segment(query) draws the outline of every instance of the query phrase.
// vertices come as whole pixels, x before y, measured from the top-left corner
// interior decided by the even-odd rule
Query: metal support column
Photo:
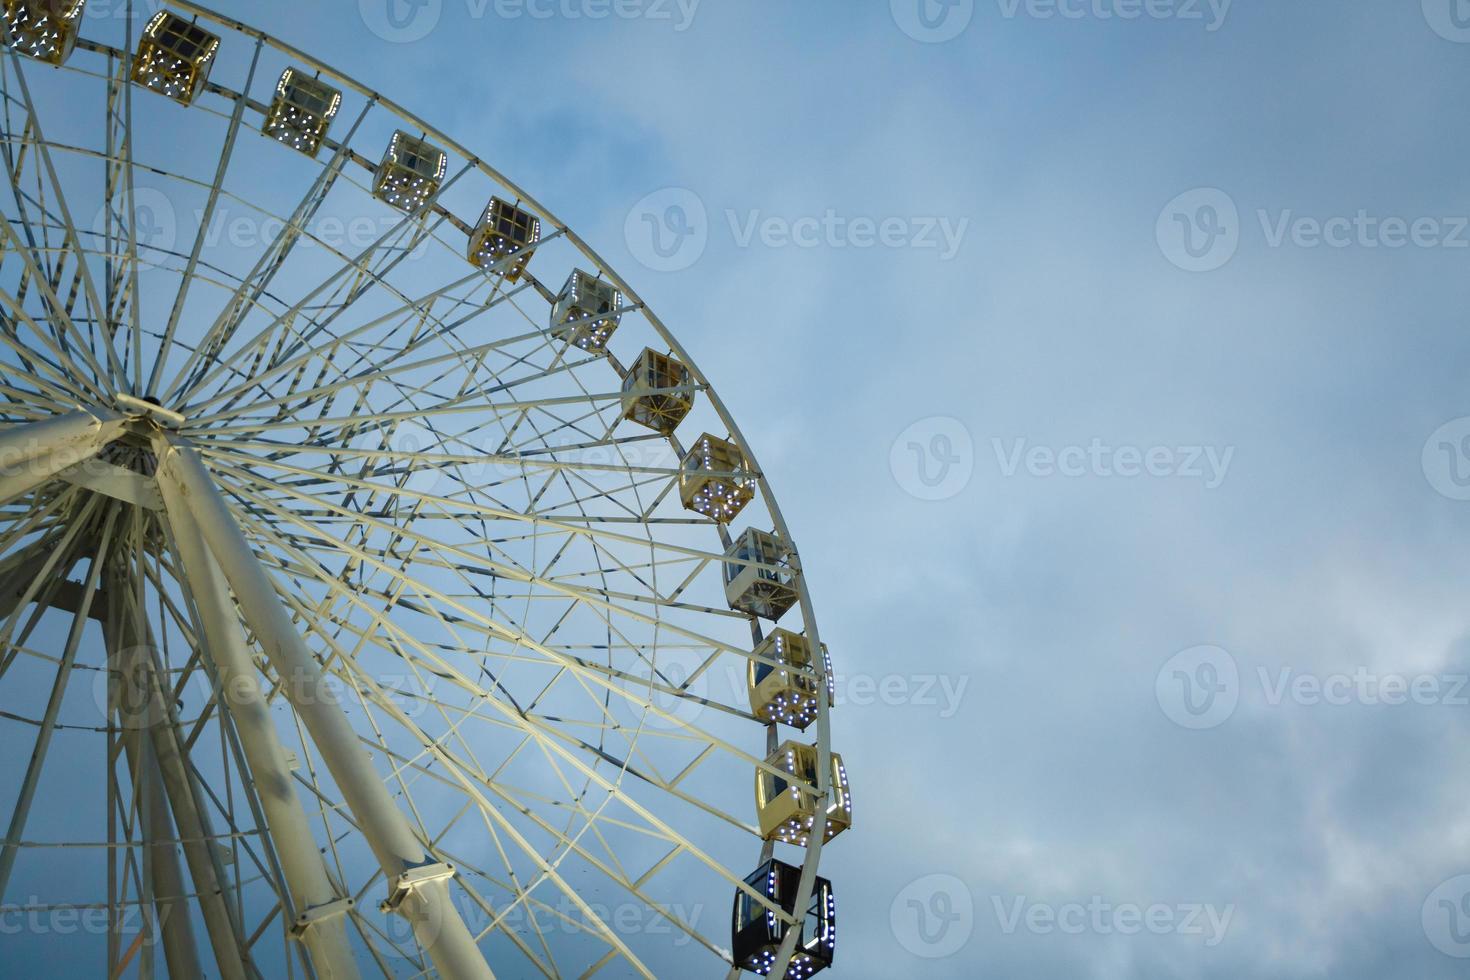
[[[187,898],[189,893],[175,847],[176,833],[167,802],[160,773],[150,740],[140,737],[138,732],[125,732],[122,737],[130,772],[134,773],[141,797],[138,808],[143,817],[141,821],[157,916],[169,977],[176,978],[203,976]]]
[[[346,921],[352,902],[332,885],[300,799],[295,792],[287,755],[276,730],[225,581],[190,512],[167,481],[160,481],[169,510],[170,528],[199,617],[202,640],[217,672],[220,701],[233,719],[297,915],[293,932],[306,947],[316,972],[324,980],[346,980],[359,976],[347,940]]]
[[[111,544],[116,514],[110,514],[103,527],[98,545],[87,574],[81,606],[74,615],[43,715],[0,851],[0,901],[4,898],[17,857],[47,755],[53,739],[62,702],[66,693],[91,606],[98,589],[103,561]]]
[[[493,975],[451,899],[447,882],[454,869],[433,859],[394,802],[314,659],[295,627],[225,501],[196,452],[186,444],[159,433],[154,442],[159,462],[157,478],[171,522],[179,511],[189,512],[234,592],[242,615],[279,674],[281,687],[308,731],[385,873],[391,891],[384,907],[405,916],[442,977],[452,980],[493,980]]]
[[[125,583],[118,582],[108,599],[120,613],[115,628],[108,623],[104,633],[110,669],[116,672],[120,722],[125,729],[124,741],[145,741],[156,766],[174,818],[221,978],[244,980],[248,976],[245,951],[236,927],[237,920],[227,883],[216,862],[210,824],[195,794],[188,759],[172,721],[154,665],[153,652],[147,630],[137,620],[136,611],[128,607]],[[155,882],[155,893],[161,889],[161,883]],[[160,922],[166,924],[160,908]]]
[[[7,502],[47,482],[59,472],[96,455],[105,445],[118,437],[122,430],[122,419],[79,411],[41,421],[12,425],[0,431],[0,503]]]

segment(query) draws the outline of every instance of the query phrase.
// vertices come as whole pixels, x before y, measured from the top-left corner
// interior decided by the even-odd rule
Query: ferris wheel
[[[818,873],[823,844],[852,823],[847,773],[830,744],[831,670],[790,533],[751,450],[702,371],[631,287],[561,221],[481,158],[380,94],[275,38],[190,2],[120,6],[90,17],[82,0],[5,0],[0,155],[11,181],[0,206],[0,745],[0,922],[6,962],[84,963],[110,977],[603,976],[808,976],[832,964],[837,926],[832,884]]]

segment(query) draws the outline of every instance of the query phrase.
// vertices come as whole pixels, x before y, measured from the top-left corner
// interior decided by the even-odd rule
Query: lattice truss
[[[731,970],[729,901],[743,893],[784,923],[795,918],[744,879],[777,845],[761,838],[751,790],[779,736],[747,702],[747,669],[768,625],[730,607],[722,581],[723,554],[744,525],[787,532],[748,449],[701,373],[632,291],[569,230],[508,181],[415,118],[286,46],[184,3],[169,9],[221,36],[206,78],[152,91],[134,75],[146,16],[89,19],[63,68],[0,51],[0,159],[11,177],[0,197],[0,465],[0,820],[10,820],[0,852],[0,907],[44,924],[68,908],[103,925],[68,939],[66,952],[122,976],[169,972],[191,955],[221,976],[326,976],[312,943],[346,942],[352,971],[395,976],[447,970],[407,907],[444,888],[481,954],[500,975],[720,975]],[[422,861],[388,862],[298,698],[331,703],[390,799]],[[745,452],[754,499],[730,529],[680,505],[680,460],[699,433],[728,434]],[[692,414],[670,434],[625,419],[624,375],[646,347],[678,359],[689,380],[660,394],[693,401]],[[442,176],[418,203],[395,207],[383,195],[384,152],[399,132],[443,151]],[[279,773],[261,773],[224,663],[228,646],[248,665],[281,752]],[[331,902],[305,901],[271,808],[296,799]],[[249,608],[243,578],[253,562],[321,681],[315,686],[282,668],[293,646]],[[535,224],[534,257],[477,227],[492,197]],[[276,105],[288,69],[313,80],[317,112],[339,93],[328,128]],[[802,788],[820,800],[828,793],[827,699],[819,699],[817,782]],[[86,412],[87,432],[65,445],[36,433]],[[800,575],[800,602],[782,625],[818,642]],[[812,882],[823,833],[786,852]],[[190,475],[203,473],[223,511],[203,511]],[[55,950],[56,935],[6,938],[12,949]],[[230,562],[219,551],[229,523],[245,546]],[[803,668],[819,687],[826,673],[820,656]],[[216,555],[191,561],[191,541]]]

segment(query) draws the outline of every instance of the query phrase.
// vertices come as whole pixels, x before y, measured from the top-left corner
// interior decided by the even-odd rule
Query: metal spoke
[[[242,98],[236,102],[214,180],[206,206],[202,213],[193,248],[179,287],[160,346],[159,354],[154,360],[147,385],[147,394],[155,394],[164,365],[169,355],[194,275],[207,240],[208,233],[244,117],[246,100]],[[249,92],[252,87],[264,42],[257,41],[244,91]]]

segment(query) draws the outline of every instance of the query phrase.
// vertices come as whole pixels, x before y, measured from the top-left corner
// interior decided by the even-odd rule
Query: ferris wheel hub
[[[117,393],[116,400],[119,411],[132,420],[147,420],[167,429],[176,430],[182,427],[186,421],[185,415],[164,407],[157,399],[150,396],[141,398],[130,394]]]

